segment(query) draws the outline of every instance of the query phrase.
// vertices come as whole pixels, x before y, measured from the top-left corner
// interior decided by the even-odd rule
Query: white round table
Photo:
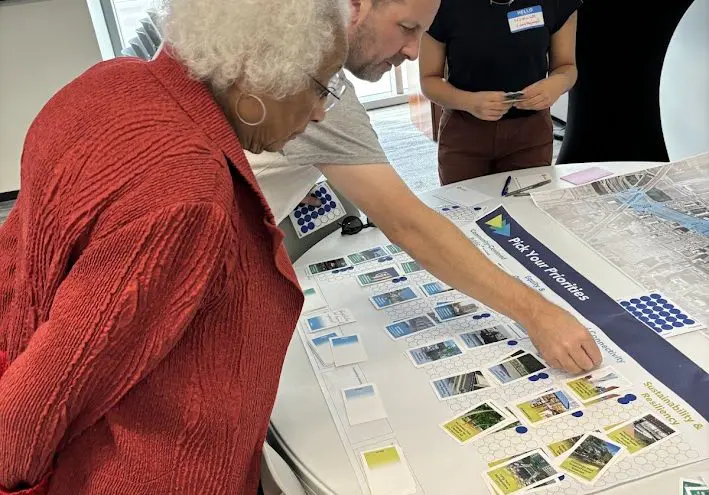
[[[299,337],[296,333],[290,345],[283,369],[277,398],[271,419],[271,432],[308,491],[317,494],[358,495],[362,493],[321,390]],[[641,288],[600,257],[562,227],[552,221],[527,198],[500,198],[501,202],[514,218],[530,230],[551,249],[612,297],[619,297]],[[382,243],[386,238],[376,229],[366,229],[359,234],[343,239],[338,231],[324,239],[297,261],[296,268],[300,273],[307,264],[344,255]],[[678,478],[696,476],[698,472],[709,471],[709,460],[660,474],[630,484],[618,486],[607,492],[614,495],[646,494],[668,495],[677,493]],[[549,173],[552,177],[552,183],[539,190],[572,186],[558,178],[571,172],[597,165],[619,174],[629,173],[656,165],[652,163],[620,162],[593,164],[571,164],[518,171],[515,176]],[[709,341],[699,331],[674,337],[670,342],[705,370],[709,370]],[[497,174],[459,183],[479,193],[498,198],[507,174]],[[430,206],[438,206],[446,203],[434,196],[437,190],[422,194],[422,200]]]

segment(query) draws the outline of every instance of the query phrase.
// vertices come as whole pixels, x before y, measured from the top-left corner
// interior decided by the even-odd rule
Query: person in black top
[[[577,75],[575,56],[577,10],[582,0],[443,0],[433,23],[422,39],[419,66],[423,93],[431,100],[444,108],[440,125],[438,159],[441,185],[493,173],[551,164],[553,149],[553,128],[549,109],[554,102],[574,85]]]

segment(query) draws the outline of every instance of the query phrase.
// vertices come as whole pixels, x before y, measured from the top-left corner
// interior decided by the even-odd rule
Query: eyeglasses
[[[359,217],[353,216],[347,216],[338,224],[342,227],[341,235],[354,235],[360,232],[365,228],[372,227],[376,227],[376,225],[372,223],[367,219],[367,223],[363,223]]]
[[[332,76],[326,85],[324,85],[315,78],[311,76],[313,80],[321,89],[319,96],[321,99],[326,98],[325,103],[323,108],[326,113],[340,101],[347,88],[346,79],[342,71],[339,71]]]

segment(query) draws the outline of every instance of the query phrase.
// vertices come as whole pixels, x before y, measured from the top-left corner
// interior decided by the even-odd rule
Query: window
[[[87,0],[91,2],[99,2],[103,14],[113,50],[116,55],[125,54],[135,54],[140,49],[141,43],[136,46],[135,40],[138,36],[137,30],[141,25],[141,21],[148,16],[148,11],[155,6],[155,0]],[[402,66],[392,69],[377,82],[369,82],[360,80],[348,73],[360,100],[368,109],[406,102],[409,87],[407,73],[407,69],[411,71],[411,62],[406,62]]]
[[[101,0],[108,4],[109,10],[112,11],[115,18],[114,22],[116,26],[119,39],[122,47],[128,46],[130,40],[136,36],[136,30],[140,25],[141,19],[145,18],[147,10],[154,6],[154,0]],[[106,6],[104,6],[104,12],[106,12]]]

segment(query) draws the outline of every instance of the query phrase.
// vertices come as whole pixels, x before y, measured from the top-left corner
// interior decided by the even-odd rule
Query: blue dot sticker
[[[537,375],[533,375],[528,377],[528,380],[532,382],[535,382],[539,380],[539,377]]]
[[[548,379],[549,377],[549,376],[546,372],[542,372],[538,374],[538,377],[541,379]]]
[[[627,307],[631,304],[627,301],[622,301],[620,302],[621,306],[626,307]]]
[[[308,232],[308,230],[307,226],[302,226],[301,229],[300,229],[303,234],[304,232],[304,234]]]
[[[320,193],[322,194],[326,194],[327,192],[326,188],[325,187],[321,187],[319,190]]]
[[[515,429],[515,431],[519,434],[525,434],[528,432],[528,428],[524,426],[517,426]]]
[[[633,394],[626,394],[626,395],[617,399],[617,402],[623,405],[625,405],[629,404],[637,399],[637,397]]]
[[[510,346],[514,346],[518,344],[519,343],[515,340],[508,340],[507,344]]]
[[[310,229],[314,229],[315,227],[314,223],[310,222],[309,224],[308,222],[308,228]]]
[[[572,416],[578,418],[583,417],[584,414],[583,411],[576,411],[572,413]]]
[[[475,208],[474,206],[474,211],[480,211],[482,208],[478,206],[476,206]]]
[[[559,481],[563,481],[565,479],[565,475],[560,475],[558,479]]]
[[[447,208],[443,208],[442,211],[446,212],[450,210],[450,209],[446,207]]]
[[[490,313],[484,313],[480,316],[483,318],[487,318],[491,316]]]
[[[316,190],[313,195],[310,196],[320,197],[323,193],[320,190]]]

